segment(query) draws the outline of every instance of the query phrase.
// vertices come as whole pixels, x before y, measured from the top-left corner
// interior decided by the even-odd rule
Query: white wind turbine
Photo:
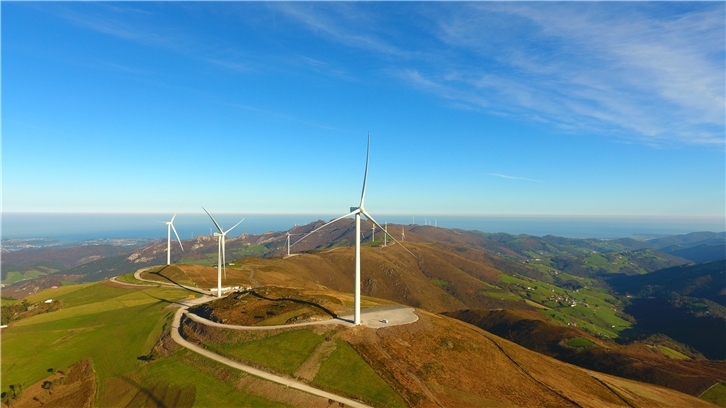
[[[175,228],[173,224],[174,219],[178,213],[178,209],[173,216],[170,221],[166,222],[168,232],[167,243],[167,265],[170,265],[171,237],[171,231],[173,230],[176,236],[182,250],[183,251],[182,243]]]
[[[218,297],[221,297],[222,270],[224,267],[224,275],[226,280],[226,267],[225,244],[225,238],[227,233],[228,233],[242,222],[244,218],[232,227],[225,231],[221,227],[206,209],[202,208],[210,217],[217,228],[219,232],[213,235],[218,237],[218,280],[217,291]]]
[[[286,236],[287,246],[287,255],[289,258],[290,254],[290,246],[291,248],[290,241],[290,236],[303,235],[301,234],[291,234],[288,232],[286,232],[287,238]]]
[[[355,216],[355,270],[354,295],[354,324],[358,326],[361,322],[360,315],[360,283],[361,279],[360,262],[360,244],[361,240],[360,221],[361,214],[363,215],[376,226],[380,229],[384,229],[380,225],[364,208],[364,203],[367,181],[368,167],[370,148],[370,135],[368,135],[368,143],[365,172],[363,185],[360,204],[358,207],[350,207],[351,212],[333,220],[311,231],[293,244],[293,246],[315,232],[335,222],[352,215]],[[410,251],[401,245],[406,251],[413,255]]]

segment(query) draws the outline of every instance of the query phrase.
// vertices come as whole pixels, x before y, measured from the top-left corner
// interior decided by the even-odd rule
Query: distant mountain
[[[726,259],[726,245],[722,244],[702,244],[697,246],[684,248],[675,249],[667,251],[669,254],[686,259],[696,263],[715,261]]]
[[[693,347],[711,359],[726,359],[726,294],[726,260],[707,263],[670,268],[639,276],[615,276],[607,281],[615,292],[628,297],[628,305],[623,310],[634,317],[637,321],[635,328],[622,334],[631,337],[653,333],[662,333],[680,342]]]
[[[617,292],[643,298],[650,297],[668,297],[672,294],[706,299],[726,306],[726,260],[712,262],[694,265],[688,265],[673,267],[656,271],[650,274],[634,276],[614,276],[608,280],[609,285]]]
[[[678,248],[686,248],[706,244],[711,244],[722,245],[726,244],[726,232],[721,232],[717,233],[711,232],[695,232],[693,233],[657,238],[646,241],[649,247],[668,252]]]

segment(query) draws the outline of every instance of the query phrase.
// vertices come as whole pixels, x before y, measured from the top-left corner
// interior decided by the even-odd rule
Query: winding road
[[[149,280],[141,278],[140,274],[152,267],[137,270],[133,275],[137,280],[172,287],[180,287],[203,295],[202,297],[190,299],[183,299],[174,303],[179,307],[174,316],[172,324],[171,337],[178,344],[194,352],[223,364],[263,379],[271,381],[311,394],[341,403],[356,408],[372,408],[364,403],[318,389],[296,380],[275,375],[214,353],[184,339],[181,334],[181,319],[185,314],[194,321],[206,325],[236,330],[269,330],[279,328],[288,328],[305,326],[339,324],[345,326],[353,326],[353,315],[344,315],[333,319],[289,325],[277,326],[242,326],[217,323],[188,312],[189,307],[209,302],[219,298],[207,291],[183,285]],[[362,324],[371,328],[379,328],[412,323],[418,320],[418,316],[414,312],[414,308],[396,305],[390,305],[362,310]],[[113,277],[113,282],[135,286],[147,286],[116,281]]]

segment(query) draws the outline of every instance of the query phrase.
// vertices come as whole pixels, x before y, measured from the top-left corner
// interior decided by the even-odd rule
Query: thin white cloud
[[[439,38],[464,56],[489,62],[484,69],[468,63],[466,67],[429,66],[426,74],[418,73],[429,83],[428,90],[447,90],[439,95],[451,99],[453,89],[460,89],[465,99],[483,99],[487,108],[494,100],[506,112],[520,116],[538,115],[576,130],[601,129],[619,136],[629,132],[645,142],[672,142],[713,145],[724,145],[724,5],[711,4],[699,10],[661,17],[653,5],[558,3],[474,3],[439,19]],[[501,20],[510,22],[510,26],[497,26]],[[416,77],[411,83],[418,86],[422,80]],[[466,74],[451,75],[453,68]]]
[[[544,181],[521,177],[513,176],[497,173],[487,173],[487,175],[493,176],[505,179],[514,180],[519,180],[531,182],[541,183]]]
[[[407,17],[397,26],[387,13],[394,15],[401,10],[389,5],[353,4],[275,4],[271,6],[327,40],[372,53],[388,73],[410,85],[449,101],[452,106],[554,124],[569,132],[593,132],[652,145],[678,143],[723,146],[724,138],[726,100],[724,96],[724,4],[714,3],[683,7],[666,3],[428,3],[406,7]],[[392,62],[391,56],[401,57]]]
[[[379,16],[371,15],[354,4],[340,3],[301,3],[271,2],[270,7],[305,25],[308,29],[321,34],[330,40],[349,46],[398,57],[406,56],[408,52],[386,41],[374,32]]]

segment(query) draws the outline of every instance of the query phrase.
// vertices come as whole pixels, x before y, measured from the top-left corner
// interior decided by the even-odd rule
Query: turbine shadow
[[[303,304],[317,308],[329,315],[334,319],[338,319],[338,315],[326,308],[322,306],[312,302],[298,299],[284,297],[280,298],[273,298],[267,297],[256,292],[253,290],[248,292],[250,294],[254,296],[265,300],[272,301],[289,301],[300,304]],[[339,320],[344,320],[343,318]]]
[[[138,390],[136,394],[131,401],[127,406],[144,406],[149,399],[152,402],[154,406],[166,408],[167,406],[164,401],[155,396],[152,390],[146,388],[132,379],[125,376],[121,376],[117,378],[119,378],[123,381],[130,385],[134,388]]]
[[[161,271],[155,272],[149,272],[149,274],[154,275],[155,275],[166,280],[170,283],[177,286],[182,289],[189,290],[187,291],[198,293],[203,295],[207,295],[202,290],[198,289],[191,288],[182,284],[177,282],[169,277],[162,274],[163,270],[163,268]]]

